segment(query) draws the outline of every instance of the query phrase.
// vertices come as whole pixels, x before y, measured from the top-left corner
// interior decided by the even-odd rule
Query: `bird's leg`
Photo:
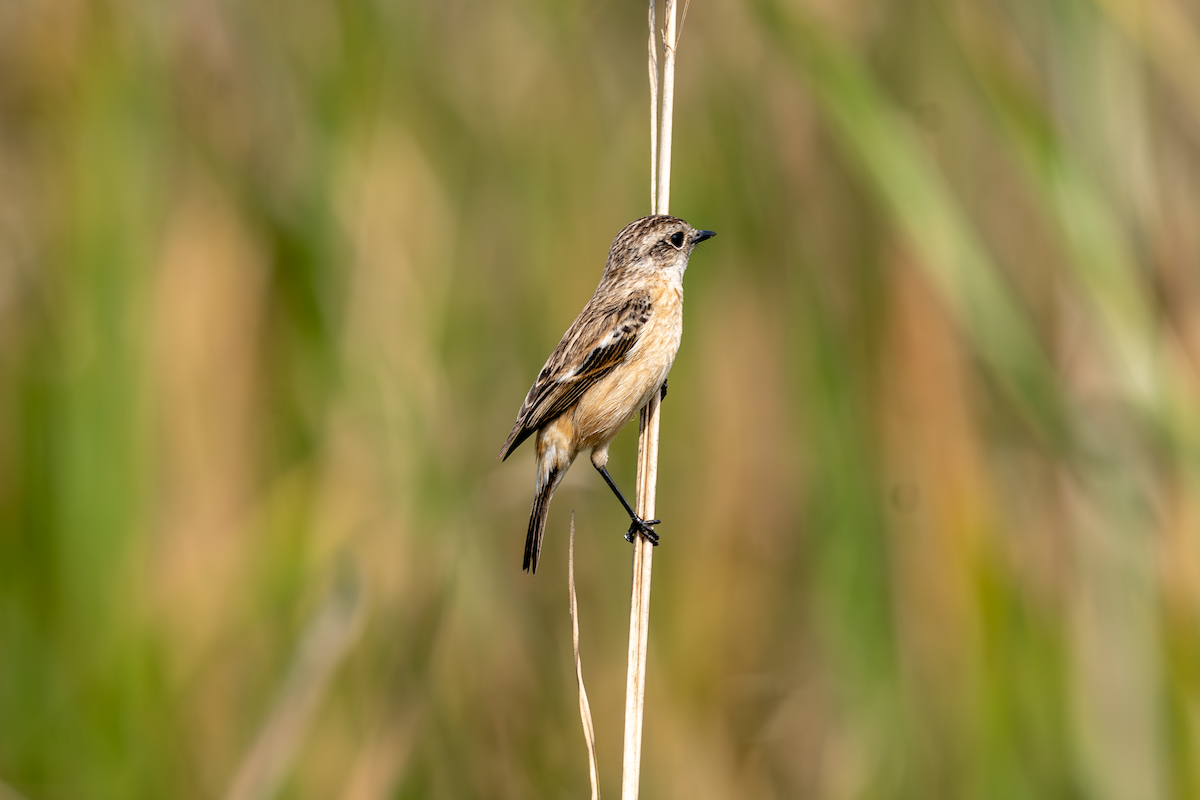
[[[631,518],[631,525],[625,536],[626,540],[632,542],[635,533],[639,533],[654,545],[659,544],[659,536],[650,526],[660,524],[661,520],[656,519],[647,521],[640,518],[626,500],[607,471],[606,466],[596,466],[598,470],[610,488],[620,501]]]

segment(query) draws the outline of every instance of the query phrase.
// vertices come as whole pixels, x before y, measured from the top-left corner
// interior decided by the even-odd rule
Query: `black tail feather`
[[[536,433],[536,429],[530,429],[524,428],[519,419],[518,422],[513,428],[497,456],[497,459],[503,461],[521,444],[533,434]]]
[[[545,481],[539,485],[535,496],[530,519],[524,551],[523,570],[536,574],[551,499],[558,482],[559,470],[551,469]]]

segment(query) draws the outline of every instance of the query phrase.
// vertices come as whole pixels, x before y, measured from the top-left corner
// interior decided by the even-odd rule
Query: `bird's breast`
[[[662,385],[670,370],[680,343],[682,331],[682,292],[667,286],[654,301],[652,314],[624,361],[581,397],[573,416],[581,449],[607,444]]]

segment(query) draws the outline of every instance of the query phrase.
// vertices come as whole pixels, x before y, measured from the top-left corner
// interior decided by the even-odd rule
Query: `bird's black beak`
[[[693,245],[697,244],[715,236],[716,232],[708,230],[697,230],[693,238]]]

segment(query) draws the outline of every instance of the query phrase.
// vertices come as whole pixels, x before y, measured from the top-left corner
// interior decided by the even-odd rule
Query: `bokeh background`
[[[528,445],[503,465],[493,459],[538,368],[595,287],[612,235],[650,207],[645,4],[612,2],[413,0],[7,0],[0,4],[0,797],[39,800],[155,798],[559,798],[587,796],[587,765],[577,711],[566,593],[567,526],[575,510],[583,650],[607,795],[619,785],[630,561],[622,510],[584,462],[555,497],[540,574],[519,571],[534,474]],[[653,798],[1200,798],[1200,7],[1183,0],[695,0],[685,21],[678,65],[672,212],[721,234],[696,252],[687,279],[687,326],[663,411],[660,483],[642,796]],[[610,466],[619,484],[632,487],[637,426],[619,438]]]

